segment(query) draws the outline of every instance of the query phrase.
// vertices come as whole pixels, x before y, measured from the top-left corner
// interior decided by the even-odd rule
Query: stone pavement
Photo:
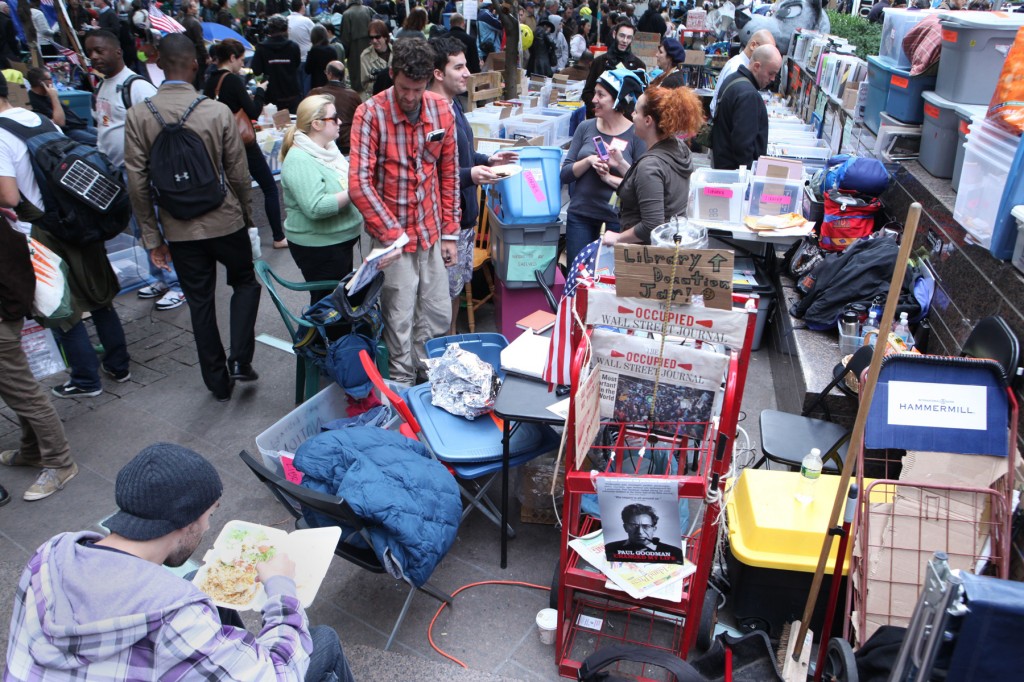
[[[252,384],[238,384],[231,402],[219,404],[205,388],[199,374],[187,306],[162,313],[128,293],[115,301],[130,344],[132,380],[121,385],[105,380],[103,395],[86,399],[54,399],[82,473],[49,499],[28,503],[20,495],[34,481],[34,470],[1,468],[0,480],[15,499],[0,511],[0,661],[4,659],[13,596],[21,569],[38,545],[58,532],[92,528],[114,511],[113,486],[117,470],[144,446],[156,441],[172,441],[198,450],[216,465],[225,483],[225,493],[204,544],[193,558],[198,561],[227,520],[240,519],[291,529],[291,518],[238,460],[240,449],[256,452],[254,437],[294,408],[294,358],[284,351],[258,343],[254,363],[261,380]],[[311,623],[335,626],[349,651],[360,680],[491,680],[495,679],[558,680],[552,647],[539,644],[534,618],[548,602],[548,591],[510,586],[479,586],[456,597],[456,607],[439,617],[433,636],[438,645],[470,666],[465,672],[430,649],[426,629],[439,604],[422,593],[417,594],[390,655],[380,652],[407,593],[403,585],[383,575],[374,575],[336,558],[309,614]],[[433,575],[433,584],[450,593],[469,583],[490,580],[516,580],[549,587],[558,552],[559,536],[554,526],[518,524],[518,537],[510,543],[509,570],[498,569],[499,537],[495,526],[475,512],[464,522],[455,545]],[[766,355],[754,354],[746,404],[766,406],[771,400],[771,382]],[[263,294],[256,332],[284,338],[284,326],[268,295]],[[269,235],[264,235],[264,257],[284,278],[301,279],[287,251],[270,249]],[[18,446],[18,430],[11,410],[0,407],[0,450]],[[221,274],[218,300],[222,337],[227,340],[228,289]],[[64,382],[63,373],[42,382],[48,387]],[[297,311],[305,295],[285,297]],[[257,624],[251,613],[245,615],[252,630]],[[484,317],[482,331],[494,330]]]

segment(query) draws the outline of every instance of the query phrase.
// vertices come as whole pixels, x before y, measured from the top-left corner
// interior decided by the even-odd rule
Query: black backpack
[[[0,117],[0,127],[23,140],[28,148],[34,173],[43,201],[42,218],[30,221],[62,241],[75,246],[82,246],[111,239],[127,227],[131,212],[130,200],[120,172],[103,153],[94,147],[80,143],[63,135],[51,121],[42,117],[38,128],[25,126],[5,117]]]
[[[178,220],[189,220],[204,215],[221,206],[226,196],[226,192],[221,174],[216,170],[202,140],[196,133],[185,128],[186,121],[205,96],[201,95],[185,110],[178,123],[167,124],[148,97],[143,101],[163,128],[153,142],[150,151],[150,182],[157,205]]]

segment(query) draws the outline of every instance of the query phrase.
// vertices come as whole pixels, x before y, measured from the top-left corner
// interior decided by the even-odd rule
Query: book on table
[[[369,252],[346,286],[346,293],[353,294],[358,292],[370,283],[381,269],[380,263],[382,258],[396,250],[403,248],[409,241],[408,235],[403,232],[391,245],[378,247]]]
[[[535,334],[540,334],[554,326],[556,319],[555,314],[544,310],[538,310],[517,321],[516,326],[520,329],[532,331]]]

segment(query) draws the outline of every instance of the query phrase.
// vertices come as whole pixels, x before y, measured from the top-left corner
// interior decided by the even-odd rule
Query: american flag
[[[572,339],[572,330],[577,323],[574,307],[576,290],[579,286],[588,287],[593,286],[593,273],[597,268],[596,264],[600,242],[595,241],[584,248],[574,259],[569,268],[569,279],[566,283],[565,294],[560,301],[556,313],[556,320],[553,330],[542,378],[551,385],[569,385],[571,365],[573,356]]]
[[[46,6],[53,7],[54,5],[53,0],[41,0],[41,5]]]
[[[164,33],[185,33],[184,27],[174,19],[164,14],[155,4],[151,4],[149,10],[150,22],[153,28]]]
[[[73,50],[64,46],[56,45],[57,48],[62,55],[71,63],[81,68],[82,64],[79,55]]]

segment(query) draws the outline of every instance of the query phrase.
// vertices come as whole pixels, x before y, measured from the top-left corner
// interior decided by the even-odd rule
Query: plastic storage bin
[[[956,12],[943,15],[941,55],[935,89],[937,94],[951,101],[966,104],[988,104],[995,90],[1009,46],[1013,44],[1018,27],[1024,26],[1024,15],[988,12]]]
[[[864,123],[872,132],[877,133],[880,123],[880,116],[886,105],[890,84],[892,64],[889,60],[876,56],[869,56],[867,60],[868,64],[868,92],[864,117]]]
[[[964,155],[964,149],[971,124],[975,118],[983,119],[987,112],[987,107],[980,105],[970,105],[958,104],[955,108],[958,120],[956,152],[955,151],[953,174],[951,178],[951,184],[955,192],[958,190]]]
[[[475,137],[496,138],[504,138],[504,124],[507,119],[501,119],[500,117],[503,110],[498,108],[490,108],[484,107],[464,114],[473,131]]]
[[[800,145],[776,143],[769,141],[768,148],[768,155],[776,157],[794,159],[802,161],[806,170],[812,173],[816,170],[824,168],[832,153],[826,142],[819,139],[814,145]]]
[[[794,498],[800,478],[799,472],[746,469],[740,475],[726,504],[730,550],[726,558],[732,593],[734,614],[739,618],[754,617],[769,623],[773,634],[781,632],[782,626],[801,616],[819,556],[821,529],[827,527],[834,497],[838,489],[840,476],[822,475],[816,482],[813,502],[802,504]],[[828,591],[838,552],[838,543],[833,543],[832,552],[827,562],[823,590]],[[819,601],[811,620],[811,629],[820,633],[826,599]],[[848,554],[844,569],[845,576],[850,563]],[[836,622],[837,630],[842,631],[841,623]]]
[[[554,138],[558,140],[571,137],[570,127],[572,112],[563,108],[544,108],[530,113],[533,115],[549,118],[554,121]]]
[[[489,218],[490,223],[492,259],[498,278],[504,282],[508,288],[525,288],[538,287],[534,272],[539,269],[544,271],[544,280],[548,286],[554,285],[555,258],[562,225],[557,220],[533,224],[505,224],[491,211]]]
[[[885,8],[882,35],[879,51],[879,56],[889,58],[895,66],[902,69],[910,69],[911,63],[903,49],[903,41],[909,31],[926,17],[934,12],[928,11],[889,8]]]
[[[122,233],[107,241],[105,247],[111,266],[115,273],[122,293],[136,289],[150,282],[148,254],[132,235]]]
[[[1013,155],[1007,156],[980,136],[973,130],[966,147],[959,189],[953,215],[961,225],[978,243],[987,248],[991,245],[993,229],[1003,193],[1013,161]]]
[[[755,216],[777,215],[794,212],[801,213],[802,207],[804,184],[803,180],[784,180],[772,178],[753,176],[750,180],[748,215]]]
[[[1011,212],[1016,221],[1018,230],[1016,242],[1012,258],[1011,259],[1012,263],[1019,271],[1024,272],[1024,205],[1018,205],[1013,208]]]
[[[504,137],[508,139],[525,141],[537,137],[542,137],[544,145],[553,146],[556,139],[555,131],[556,123],[553,118],[531,114],[533,113],[504,119]]]
[[[92,101],[90,93],[74,89],[67,89],[58,91],[58,97],[65,110],[71,109],[78,116],[92,125]]]
[[[956,112],[957,103],[951,102],[930,91],[924,93],[924,120],[922,128],[919,158],[920,165],[937,178],[952,178],[955,163],[959,118]]]
[[[840,352],[843,356],[855,353],[863,344],[863,338],[858,335],[847,335],[842,332],[842,324],[840,321],[837,326],[839,337],[839,346]]]
[[[488,192],[488,205],[503,224],[527,224],[547,223],[557,220],[561,207],[561,186],[559,173],[563,151],[556,147],[525,147],[518,150],[519,164],[524,170],[520,173],[496,183]]]
[[[744,169],[732,171],[698,168],[690,177],[690,196],[686,215],[691,219],[735,223],[739,223],[743,217],[743,207],[750,178],[750,172]]]
[[[924,105],[923,92],[935,89],[936,76],[930,75],[911,76],[909,69],[900,69],[893,67],[890,72],[888,93],[886,101],[885,112],[894,118],[902,122],[912,124],[918,124],[923,122],[923,111]]]

